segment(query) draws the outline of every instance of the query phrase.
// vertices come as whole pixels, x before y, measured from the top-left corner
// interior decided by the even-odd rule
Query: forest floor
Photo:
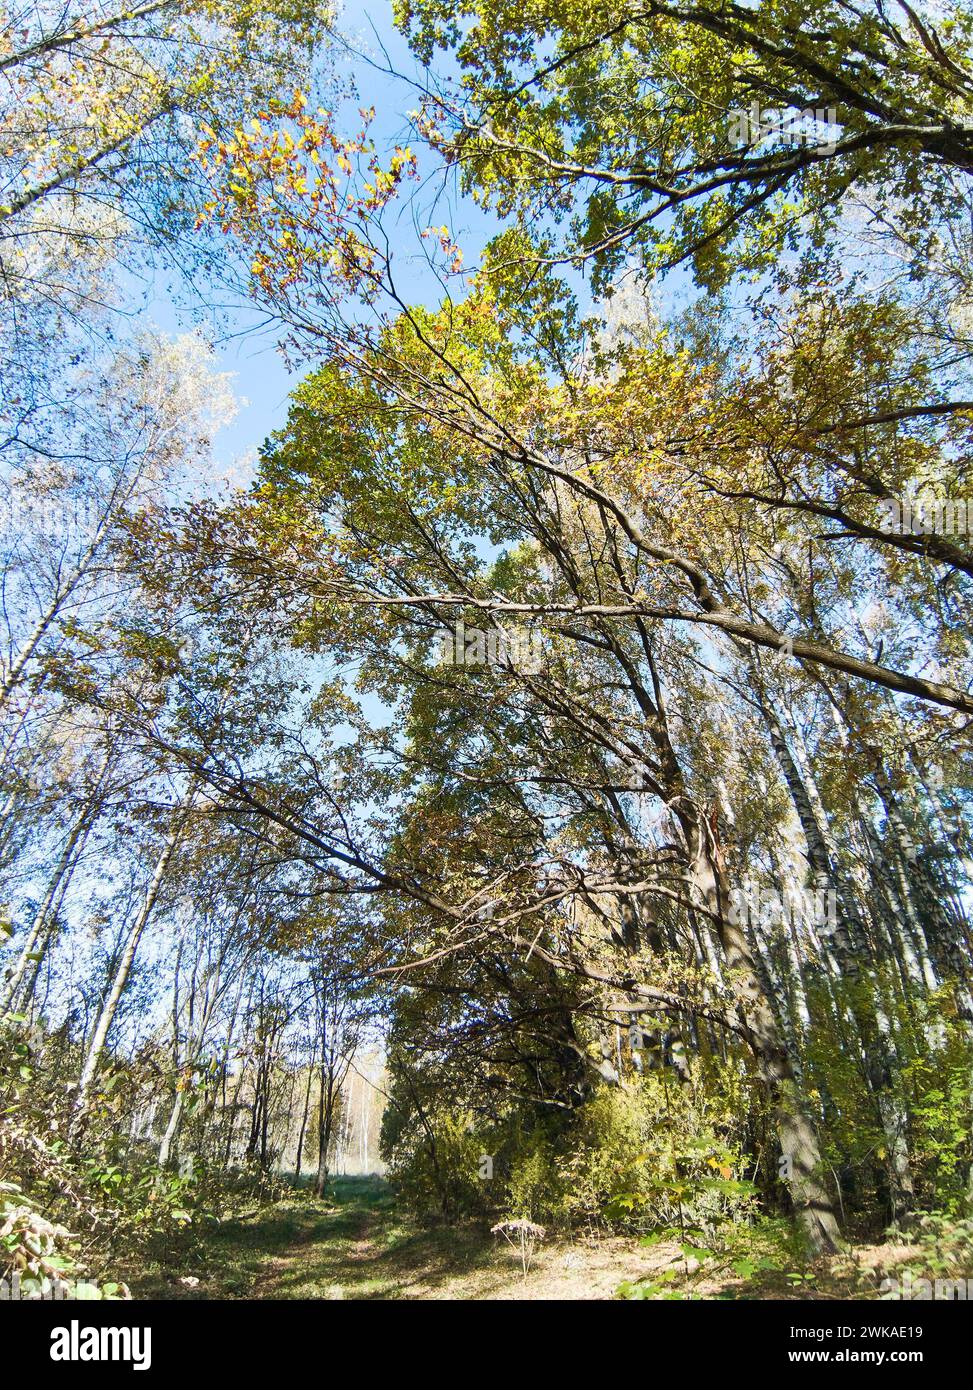
[[[180,1276],[147,1271],[129,1280],[134,1298],[192,1299],[537,1300],[605,1300],[613,1298],[622,1282],[652,1279],[671,1296],[776,1299],[874,1297],[881,1269],[906,1252],[886,1246],[860,1247],[849,1271],[848,1262],[821,1261],[798,1272],[778,1269],[744,1281],[728,1270],[709,1272],[687,1263],[677,1244],[641,1245],[637,1239],[621,1237],[555,1239],[540,1245],[525,1279],[519,1254],[501,1238],[476,1225],[423,1227],[401,1214],[389,1185],[377,1178],[337,1179],[323,1200],[303,1191],[247,1216],[226,1220],[206,1237],[198,1259]]]

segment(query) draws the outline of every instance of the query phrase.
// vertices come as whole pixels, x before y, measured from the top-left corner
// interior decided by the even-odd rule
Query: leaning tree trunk
[[[181,1119],[184,1099],[184,1093],[182,1089],[177,1089],[169,1120],[161,1141],[158,1154],[158,1167],[163,1170],[168,1166]]]
[[[40,906],[35,914],[16,962],[5,983],[0,1001],[0,1012],[6,1012],[15,1003],[23,981],[40,947],[46,944],[49,924],[54,916],[54,906],[62,887],[70,878],[91,825],[91,815],[98,798],[92,798],[86,804],[71,830]]]
[[[314,1066],[309,1062],[305,1095],[301,1123],[298,1138],[295,1166],[295,1176],[299,1186],[302,1169],[304,1145],[309,1115],[311,1091]]]
[[[78,1087],[76,1106],[79,1112],[83,1111],[108,1035],[131,972],[140,941],[160,893],[169,864],[177,846],[186,817],[184,811],[177,827],[170,832],[158,858],[141,906],[130,930],[108,995],[103,1004],[87,1051]]]
[[[834,886],[840,915],[830,943],[845,987],[844,992],[860,1040],[867,1084],[874,1098],[877,1118],[884,1134],[889,1160],[889,1190],[893,1218],[898,1220],[908,1213],[914,1203],[914,1189],[906,1135],[906,1117],[895,1091],[894,1078],[895,1069],[884,1011],[878,1009],[877,991],[879,986],[862,971],[861,959],[867,935],[852,889],[841,872],[829,838],[817,791],[803,775],[789,747],[778,717],[766,699],[759,701],[780,772],[789,791],[804,834],[813,889],[820,894]]]
[[[795,1071],[772,1008],[761,982],[754,956],[742,925],[733,920],[719,846],[712,825],[695,808],[681,812],[690,853],[690,878],[714,923],[719,937],[741,1027],[755,1059],[758,1075],[771,1101],[784,1165],[782,1171],[798,1220],[815,1253],[830,1253],[838,1249],[840,1231],[835,1207],[822,1175],[823,1164],[816,1128],[803,1108]]]

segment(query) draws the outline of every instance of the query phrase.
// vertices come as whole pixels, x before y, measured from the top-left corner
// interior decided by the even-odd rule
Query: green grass
[[[394,1300],[526,1298],[590,1299],[614,1297],[621,1284],[646,1279],[654,1281],[679,1258],[678,1244],[664,1242],[650,1249],[629,1237],[590,1241],[581,1236],[552,1236],[539,1250],[527,1281],[522,1278],[519,1256],[484,1227],[467,1224],[423,1226],[401,1210],[388,1183],[376,1178],[339,1178],[330,1183],[325,1198],[318,1199],[308,1185],[288,1191],[283,1198],[196,1231],[177,1265],[147,1265],[124,1274],[135,1298],[285,1300]],[[747,1232],[745,1254],[774,1253],[778,1269],[739,1278],[716,1270],[678,1281],[684,1295],[729,1298],[863,1297],[854,1274],[818,1262],[810,1288],[795,1288],[788,1271],[801,1268],[801,1260],[770,1239],[773,1231]],[[885,1262],[877,1248],[871,1263]],[[773,1248],[763,1251],[764,1236]]]
[[[135,1298],[391,1299],[414,1296],[407,1291],[417,1278],[431,1290],[455,1277],[491,1264],[496,1244],[486,1232],[470,1228],[422,1228],[398,1213],[389,1186],[378,1178],[338,1178],[330,1183],[326,1197],[318,1199],[306,1188],[243,1219],[227,1219],[204,1238],[199,1261],[188,1264],[185,1271],[200,1282],[192,1289],[159,1270],[147,1270],[129,1280]]]

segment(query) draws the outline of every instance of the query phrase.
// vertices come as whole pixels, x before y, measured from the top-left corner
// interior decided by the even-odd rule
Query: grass
[[[610,1298],[622,1279],[649,1273],[668,1257],[663,1249],[645,1253],[633,1240],[554,1241],[539,1248],[528,1280],[522,1278],[519,1254],[481,1225],[422,1226],[400,1212],[388,1183],[376,1178],[337,1178],[320,1200],[306,1187],[245,1217],[228,1219],[204,1237],[198,1260],[178,1276],[154,1266],[128,1277],[135,1298],[192,1299],[275,1299],[454,1300],[576,1298]]]
[[[677,1245],[668,1243],[645,1247],[631,1237],[552,1239],[539,1246],[528,1278],[522,1278],[519,1254],[480,1225],[422,1226],[400,1211],[390,1186],[379,1178],[337,1178],[321,1200],[305,1187],[245,1215],[225,1220],[202,1238],[195,1258],[179,1275],[154,1266],[127,1276],[134,1298],[285,1300],[600,1300],[614,1297],[620,1285],[644,1279],[676,1281],[666,1287],[705,1297],[783,1298],[866,1297],[856,1279],[836,1261],[820,1261],[805,1270],[799,1289],[784,1269],[745,1282],[730,1275],[683,1279],[684,1260]],[[893,1250],[879,1246],[859,1251],[866,1264],[886,1265]]]
[[[206,1237],[202,1262],[189,1275],[166,1277],[156,1268],[129,1280],[135,1298],[391,1299],[414,1296],[408,1290],[418,1277],[432,1289],[493,1260],[495,1239],[476,1228],[422,1228],[398,1215],[389,1186],[378,1178],[338,1178],[330,1184],[326,1198],[316,1199],[307,1187],[247,1218],[228,1219]],[[186,1278],[199,1281],[189,1287]]]

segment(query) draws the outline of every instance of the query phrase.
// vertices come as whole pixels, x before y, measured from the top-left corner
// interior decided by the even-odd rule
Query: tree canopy
[[[1,864],[10,906],[2,1003],[15,1154],[42,1131],[69,1165],[117,1160],[136,1194],[190,1155],[214,1190],[314,1161],[317,1193],[372,1124],[354,1084],[366,1054],[381,1061],[382,1157],[414,1212],[489,1218],[534,1240],[539,1221],[695,1241],[693,1259],[727,1258],[785,1214],[814,1258],[855,1237],[968,1215],[971,1189],[970,731],[973,724],[971,14],[960,5],[837,3],[401,3],[393,16],[420,78],[381,74],[403,103],[391,113],[368,99],[380,68],[320,5],[157,4],[52,18],[43,6],[11,19],[0,49],[5,149],[0,234],[10,384],[0,451],[12,525],[4,539]],[[127,296],[149,263],[240,336],[270,330],[297,380],[281,417],[260,420],[260,451],[244,484],[222,478],[217,439],[239,404],[219,353],[201,329],[167,338]],[[35,1163],[21,1196],[56,1205],[52,1175]],[[103,1275],[115,1250],[77,1260]]]

